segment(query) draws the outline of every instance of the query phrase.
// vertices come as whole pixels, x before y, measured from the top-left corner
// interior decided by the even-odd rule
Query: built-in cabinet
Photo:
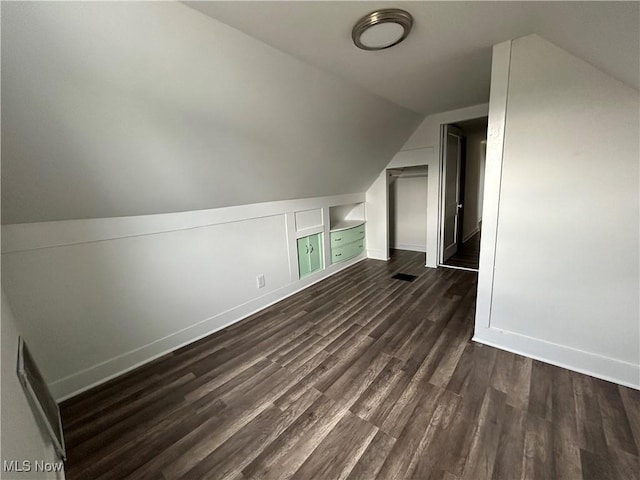
[[[297,241],[297,242],[299,277],[302,278],[323,269],[322,233],[315,234],[300,238]]]
[[[291,279],[297,278],[301,279],[323,270],[328,266],[356,258],[365,251],[365,215],[363,202],[356,203],[328,206],[316,209],[297,211],[287,215],[287,228],[295,237],[295,244],[296,251],[290,250]],[[297,273],[295,266],[297,260]]]
[[[364,221],[345,221],[339,224],[331,230],[330,235],[331,255],[332,263],[338,263],[356,257],[364,251],[365,243],[365,228]]]

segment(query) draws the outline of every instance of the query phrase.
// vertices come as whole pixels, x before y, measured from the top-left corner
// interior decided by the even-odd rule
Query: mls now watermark
[[[17,473],[24,472],[24,473],[31,472],[61,472],[63,468],[63,462],[32,461],[28,460],[21,461],[15,460],[3,460],[3,471],[8,473],[13,472]]]

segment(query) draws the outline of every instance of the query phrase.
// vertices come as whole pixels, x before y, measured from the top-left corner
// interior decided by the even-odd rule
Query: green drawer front
[[[332,263],[336,263],[344,261],[352,258],[358,255],[364,251],[364,239],[360,239],[359,241],[346,245],[339,247],[335,247],[331,249],[332,259]]]
[[[339,247],[364,238],[365,236],[365,228],[364,224],[359,226],[348,229],[335,232],[331,232],[330,236],[331,240],[331,246]]]

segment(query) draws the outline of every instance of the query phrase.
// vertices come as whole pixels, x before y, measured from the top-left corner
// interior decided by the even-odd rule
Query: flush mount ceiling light
[[[366,50],[380,50],[388,48],[397,44],[404,40],[408,35],[412,27],[413,22],[413,18],[408,12],[398,9],[385,9],[372,12],[360,19],[355,25],[352,31],[352,38],[355,45],[359,48]]]

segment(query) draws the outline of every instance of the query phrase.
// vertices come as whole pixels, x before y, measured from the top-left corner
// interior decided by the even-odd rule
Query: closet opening
[[[388,210],[389,258],[392,250],[405,250],[426,253],[427,231],[427,185],[428,172],[427,165],[418,165],[399,168],[388,169],[388,197],[389,201]]]
[[[482,225],[482,211],[484,191],[484,179],[488,117],[479,118],[442,126],[442,156],[440,218],[439,262],[440,266],[478,271],[479,266],[480,244]]]

